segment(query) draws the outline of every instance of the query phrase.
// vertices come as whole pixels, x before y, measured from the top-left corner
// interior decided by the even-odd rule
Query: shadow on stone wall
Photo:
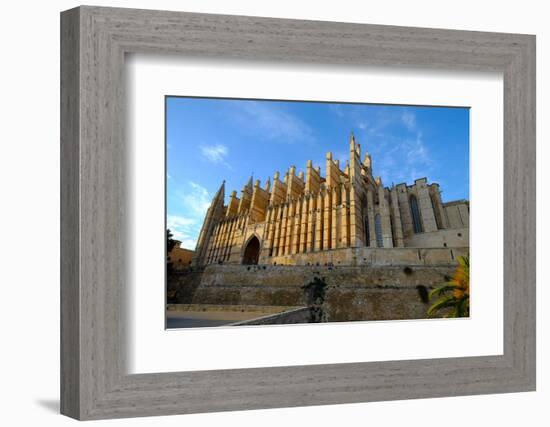
[[[445,282],[454,270],[454,266],[425,267],[421,266],[386,266],[382,267],[360,266],[261,266],[213,265],[199,271],[176,272],[168,276],[168,303],[184,304],[243,305],[309,307],[311,311],[311,322],[374,320],[418,319],[425,318],[429,303],[426,297],[429,291]]]
[[[326,294],[328,285],[323,278],[318,277],[314,277],[312,281],[301,287],[304,291],[304,296],[306,304],[310,309],[310,316],[309,323],[320,323],[329,321],[328,313],[325,304]]]

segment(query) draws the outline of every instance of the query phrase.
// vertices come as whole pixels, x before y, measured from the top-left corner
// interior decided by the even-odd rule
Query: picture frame
[[[509,392],[532,391],[536,388],[535,297],[535,36],[527,35],[280,19],[82,6],[61,13],[61,413],[80,420],[256,409]],[[175,54],[187,57],[277,60],[347,66],[375,65],[456,70],[502,71],[504,82],[504,308],[503,355],[431,359],[143,374],[127,374],[126,365],[125,287],[128,269],[125,257],[127,161],[125,156],[124,59],[127,53]]]

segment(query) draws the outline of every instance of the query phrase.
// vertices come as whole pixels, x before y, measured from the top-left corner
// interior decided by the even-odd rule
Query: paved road
[[[210,327],[219,326],[236,322],[233,320],[211,319],[200,318],[196,318],[191,316],[179,316],[177,317],[167,317],[167,321],[166,326],[168,329],[177,328],[187,328]]]

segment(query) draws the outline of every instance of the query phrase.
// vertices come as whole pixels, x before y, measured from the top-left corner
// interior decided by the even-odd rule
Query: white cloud
[[[371,153],[373,157],[374,169],[375,173],[381,176],[386,185],[391,185],[392,182],[397,184],[403,182],[411,184],[418,178],[427,177],[431,179],[432,174],[437,171],[437,166],[429,149],[424,142],[422,131],[417,130],[413,136],[403,138],[388,134],[381,137],[372,145]]]
[[[190,180],[189,185],[191,191],[186,192],[183,196],[183,203],[186,210],[191,214],[193,218],[199,218],[202,220],[209,206],[210,206],[211,198],[208,192],[205,188],[198,184]]]
[[[234,104],[240,107],[239,111],[243,114],[237,115],[237,119],[245,126],[253,125],[248,129],[253,129],[254,133],[259,133],[264,137],[281,142],[291,143],[296,142],[314,142],[313,130],[307,124],[297,117],[285,111],[280,107],[259,102],[252,101],[248,102]]]
[[[167,215],[167,228],[172,231],[174,238],[182,242],[182,248],[195,249],[199,233],[207,211],[211,202],[211,197],[208,191],[200,185],[192,181],[188,181],[183,189],[179,189],[174,192],[175,199],[173,205],[174,207],[171,213]]]
[[[199,149],[203,158],[213,163],[218,164],[222,164],[229,168],[231,168],[227,161],[225,160],[229,153],[229,149],[225,145],[219,144],[213,145],[200,145]]]
[[[416,118],[415,114],[410,111],[406,110],[404,110],[401,115],[401,119],[403,123],[408,130],[412,132],[416,129]]]
[[[406,147],[407,160],[410,165],[418,165],[431,166],[432,162],[432,159],[427,147],[424,143],[422,137],[422,132],[418,131],[416,135],[416,139],[407,141]]]
[[[168,215],[167,220],[167,224],[170,228],[170,226],[177,227],[186,227],[194,224],[195,220],[193,219],[178,215]]]
[[[182,216],[178,215],[167,215],[167,228],[170,229],[175,239],[182,242],[181,247],[189,249],[195,249],[197,241],[196,228],[196,223],[197,223],[195,219]]]

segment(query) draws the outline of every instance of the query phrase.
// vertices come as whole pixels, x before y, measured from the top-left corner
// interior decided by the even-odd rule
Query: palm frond
[[[439,311],[443,309],[449,307],[453,307],[456,303],[456,299],[452,296],[448,296],[450,297],[446,297],[439,300],[430,307],[427,312],[428,316],[432,316]]]
[[[456,306],[456,317],[468,317],[469,315],[469,298],[464,298],[459,301],[458,302]]]
[[[449,291],[451,291],[457,288],[457,285],[449,283],[446,284],[433,290],[429,293],[429,299],[431,299],[435,296],[440,296],[445,293]]]

